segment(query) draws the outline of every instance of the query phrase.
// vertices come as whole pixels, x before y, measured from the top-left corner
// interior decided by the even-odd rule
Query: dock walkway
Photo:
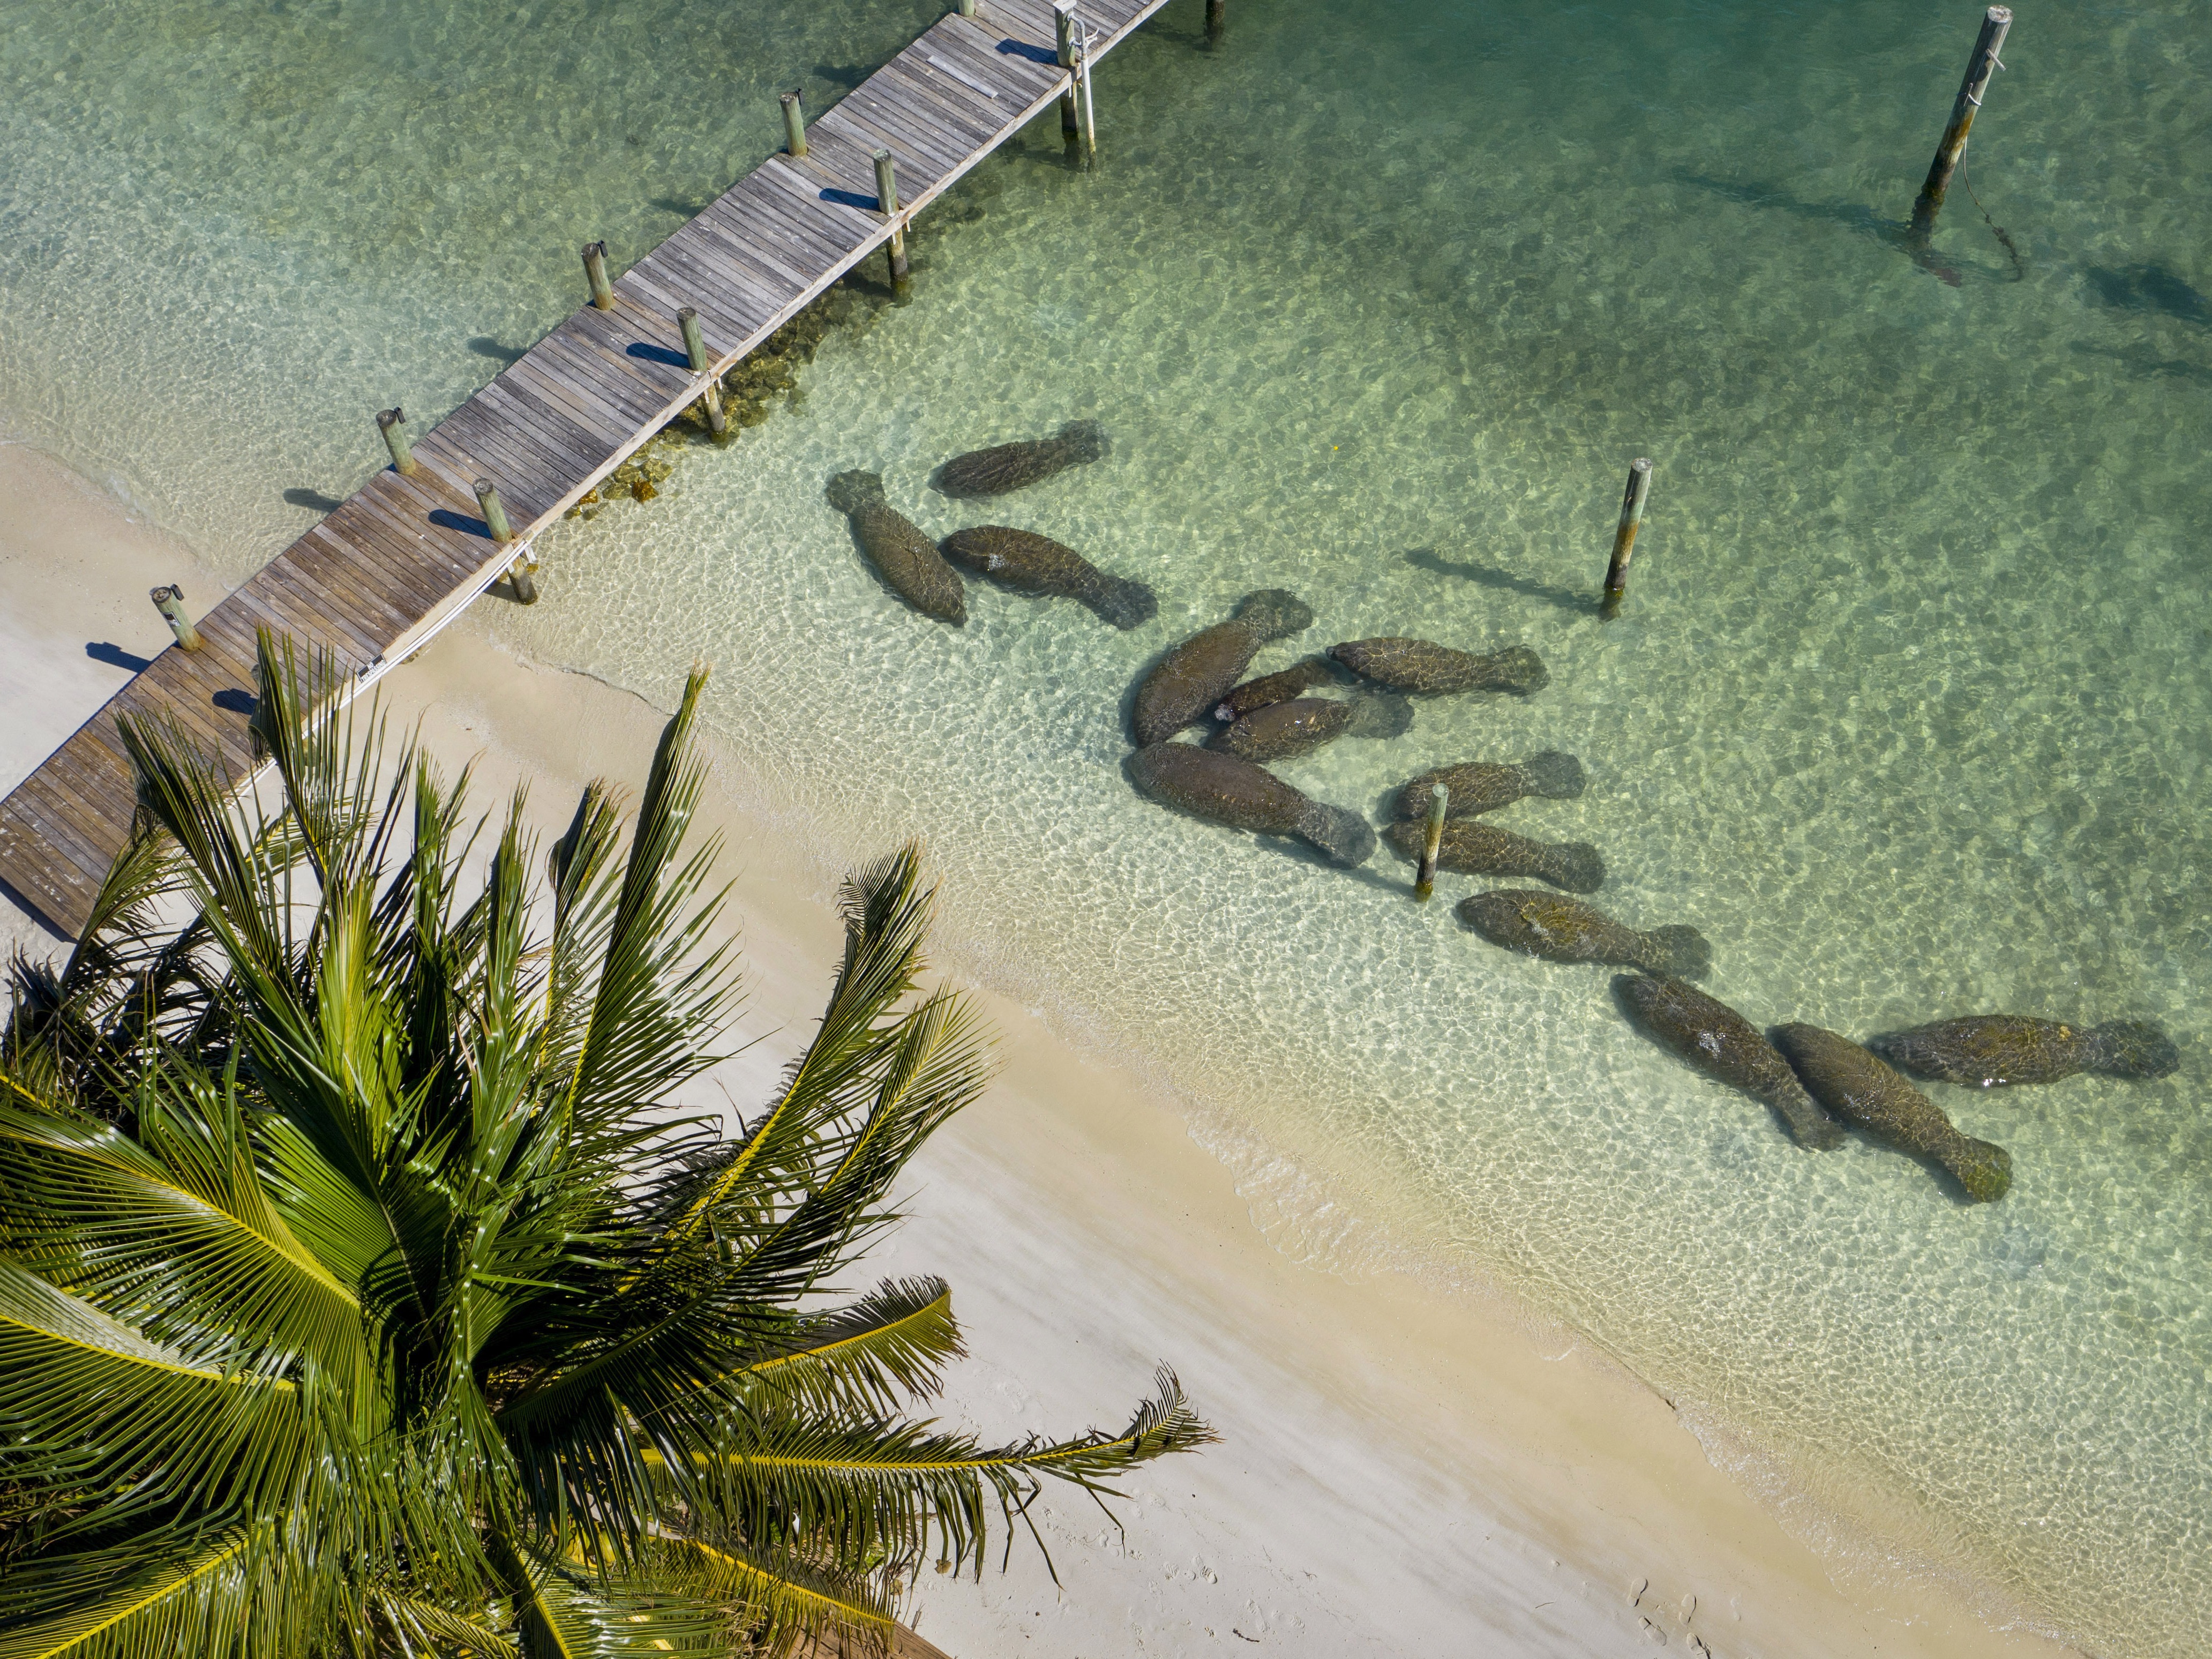
[[[202,649],[167,648],[0,804],[0,880],[64,934],[78,935],[105,872],[128,836],[136,799],[116,718],[167,713],[243,784],[258,769],[248,732],[256,630],[263,626],[335,653],[362,689],[424,643],[502,574],[538,534],[701,394],[708,379],[690,371],[677,313],[693,308],[719,376],[1070,88],[1070,72],[1057,64],[1055,16],[1048,0],[981,0],[977,17],[949,14],[806,128],[807,155],[774,155],[615,281],[611,310],[583,307],[412,445],[413,475],[385,470],[198,622]],[[1165,0],[1081,0],[1094,64]],[[473,489],[478,478],[495,483],[517,540],[493,542]],[[894,155],[901,209],[891,219],[879,213],[872,154],[881,148]]]

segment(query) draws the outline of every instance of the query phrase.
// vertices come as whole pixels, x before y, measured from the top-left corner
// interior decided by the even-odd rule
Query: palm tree
[[[963,997],[916,991],[933,901],[911,847],[848,883],[847,944],[817,1033],[766,1106],[730,1137],[670,1107],[734,1012],[734,963],[713,938],[712,843],[685,849],[704,775],[690,738],[704,674],[695,672],[653,759],[625,852],[617,800],[595,783],[540,863],[516,797],[499,824],[464,825],[467,774],[449,787],[409,738],[387,766],[383,721],[313,714],[332,701],[336,669],[262,639],[254,727],[282,794],[265,809],[211,769],[178,726],[125,721],[143,811],[79,947],[59,970],[19,959],[0,1057],[0,1659],[137,1659],[141,1656],[753,1654],[813,1638],[879,1650],[890,1638],[898,1590],[922,1563],[981,1568],[994,1505],[1010,1538],[1046,1476],[1098,1493],[1133,1464],[1212,1439],[1167,1371],[1122,1431],[988,1448],[896,1413],[933,1393],[961,1341],[941,1280],[899,1279],[845,1302],[836,1289],[894,1215],[889,1189],[924,1139],[985,1086],[982,1038]]]

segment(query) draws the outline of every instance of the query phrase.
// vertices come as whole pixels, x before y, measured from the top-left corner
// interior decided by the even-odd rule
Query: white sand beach
[[[940,1133],[912,1168],[909,1223],[878,1253],[882,1273],[939,1272],[951,1279],[972,1356],[952,1374],[947,1413],[993,1437],[1119,1425],[1165,1360],[1223,1437],[1219,1446],[1142,1471],[1112,1523],[1080,1494],[1048,1491],[1033,1511],[1059,1571],[1057,1589],[1026,1535],[978,1583],[924,1576],[911,1618],[923,1635],[960,1659],[1263,1650],[1301,1656],[1631,1655],[1658,1648],[1728,1656],[2029,1656],[2072,1651],[2023,1629],[1994,1630],[1942,1583],[1832,1582],[1829,1566],[1707,1455],[1666,1401],[1577,1339],[1497,1304],[1386,1274],[1354,1281],[1300,1266],[1268,1243],[1226,1169],[1192,1139],[1176,1109],[1115,1065],[1081,1052],[987,985],[975,988],[998,1035],[1003,1073],[988,1097]],[[0,447],[0,788],[10,787],[167,641],[146,589],[173,580],[204,611],[222,589],[191,555],[43,454]],[[593,775],[637,783],[661,714],[584,676],[538,670],[494,650],[466,619],[383,683],[384,702],[453,768],[477,756],[483,809],[525,779],[543,820],[565,819],[575,788]],[[801,847],[738,809],[731,790],[711,799],[749,973],[738,1037],[756,1041],[710,1079],[749,1109],[808,1032],[839,945],[830,884]],[[63,948],[11,905],[0,904],[0,933],[34,951]]]

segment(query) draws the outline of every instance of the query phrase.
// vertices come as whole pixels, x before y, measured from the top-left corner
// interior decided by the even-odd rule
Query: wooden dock
[[[167,648],[0,804],[0,879],[58,931],[74,939],[133,818],[135,792],[116,717],[168,713],[243,783],[257,770],[248,732],[256,629],[264,626],[335,652],[362,690],[420,647],[503,574],[537,535],[700,395],[708,378],[690,372],[677,313],[695,309],[715,376],[728,369],[982,159],[1069,90],[1049,0],[981,0],[975,17],[949,14],[806,129],[807,155],[774,155],[614,282],[614,308],[584,306],[414,444],[412,476],[388,468],[200,619],[201,649]],[[1094,64],[1165,0],[1080,0]],[[479,478],[494,483],[518,540],[493,542],[473,487]],[[894,156],[899,210],[879,213],[873,152]]]

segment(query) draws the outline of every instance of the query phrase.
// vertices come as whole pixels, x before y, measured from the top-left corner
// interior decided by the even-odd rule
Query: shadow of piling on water
[[[2016,264],[2002,271],[1992,266],[1937,253],[1925,240],[1914,237],[1909,219],[1887,219],[1860,202],[1810,202],[1764,181],[1724,179],[1677,168],[1673,175],[1676,181],[1743,206],[1785,214],[1812,222],[1830,224],[1893,249],[1950,287],[1960,286],[1966,271],[1995,281],[2019,281],[2025,272]]]
[[[2201,328],[2212,329],[2212,300],[2160,259],[2122,266],[2085,266],[2084,276],[2099,304],[2108,308],[2160,314]]]
[[[1470,557],[1447,558],[1432,548],[1419,548],[1407,550],[1402,556],[1407,563],[1437,574],[1449,576],[1541,601],[1574,615],[1598,615],[1601,606],[1597,595],[1582,593],[1543,582]]]

